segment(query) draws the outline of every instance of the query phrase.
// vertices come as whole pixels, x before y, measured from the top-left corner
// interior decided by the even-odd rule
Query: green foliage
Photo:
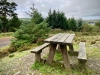
[[[13,32],[8,32],[10,33],[2,33],[1,32],[0,37],[5,37],[14,35],[13,34]]]
[[[22,47],[26,45],[31,43],[35,43],[39,41],[39,39],[45,39],[48,35],[48,33],[50,28],[47,27],[47,23],[43,22],[42,23],[35,25],[36,24],[31,24],[21,25],[19,29],[15,32],[14,37],[14,39],[12,39],[12,45],[16,47],[17,48]]]
[[[42,13],[37,12],[39,11],[34,7],[34,3],[31,8],[30,6],[30,10],[32,11],[26,12],[31,18],[31,22],[37,24],[41,23],[41,21],[42,23],[44,19],[43,18],[41,14]]]
[[[85,32],[91,32],[92,28],[92,26],[87,24],[83,24],[85,25],[82,25],[82,31]]]
[[[100,28],[97,26],[92,26],[92,30],[90,31],[95,32],[100,32]]]
[[[53,63],[52,65],[43,64],[38,62],[35,62],[32,66],[31,68],[35,70],[37,70],[44,75],[67,75],[68,74],[61,64],[57,63]],[[38,74],[37,73],[37,75],[38,75]]]
[[[21,22],[18,18],[17,16],[12,16],[14,17],[9,20],[9,25],[8,29],[10,30],[7,31],[13,32],[17,31],[15,30],[18,29],[21,24]]]
[[[48,26],[54,29],[56,28],[60,28],[64,30],[68,30],[68,25],[67,20],[64,13],[59,11],[53,10],[53,12],[51,12],[51,9],[48,14],[47,21],[47,23],[50,25]]]
[[[2,21],[0,19],[0,33],[2,30],[1,31],[2,28]]]
[[[76,31],[77,30],[77,26],[76,21],[74,18],[73,16],[73,18],[69,18],[68,20],[69,30]]]
[[[12,3],[8,2],[6,1],[8,0],[1,0],[0,3],[0,18],[2,22],[2,29],[0,29],[4,32],[7,32],[8,30],[8,21],[7,17],[11,17],[17,15],[14,11],[16,10],[16,8],[17,4],[13,2]]]
[[[61,61],[62,59],[62,55],[60,50],[58,50],[55,55],[54,58],[55,61]]]
[[[71,66],[71,70],[65,69],[63,65],[64,64],[62,64],[58,62],[60,60],[62,59],[61,56],[62,58],[61,52],[57,52],[55,58],[56,56],[55,60],[58,60],[58,61],[53,61],[52,64],[48,65],[50,64],[44,64],[40,62],[36,62],[32,65],[31,69],[32,67],[32,69],[38,71],[34,74],[38,74],[37,75],[41,73],[43,75],[91,75],[89,74],[93,75],[94,73],[93,74],[92,70],[85,68],[83,68],[83,65],[79,65],[77,62],[77,65],[73,65]]]
[[[95,31],[96,31],[100,32],[100,22],[96,22],[95,25]]]
[[[94,24],[100,28],[100,22],[97,22]]]
[[[10,58],[14,57],[15,55],[14,54],[10,54],[9,57]]]
[[[81,18],[79,19],[77,25],[78,23],[77,27],[78,26],[77,30],[80,31],[81,31],[83,23],[82,19]]]

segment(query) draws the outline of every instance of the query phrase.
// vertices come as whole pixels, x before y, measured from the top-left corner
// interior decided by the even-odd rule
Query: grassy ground
[[[79,43],[81,41],[87,42],[86,43],[86,51],[88,59],[87,63],[85,68],[81,69],[79,63],[78,65],[77,56],[70,56],[69,54],[69,57],[71,60],[70,59],[71,63],[71,70],[69,70],[65,69],[62,63],[61,63],[57,61],[62,61],[62,57],[61,53],[57,52],[56,53],[54,60],[54,61],[51,65],[47,64],[43,64],[43,63],[36,62],[32,65],[30,66],[36,75],[41,75],[39,74],[44,75],[100,75],[100,50],[97,46],[99,43],[100,45],[100,35],[95,34],[97,33],[90,34],[92,33],[75,33],[75,36],[73,43],[75,51],[78,51]],[[9,62],[18,58],[20,58],[24,56],[25,56],[31,52],[29,51],[25,51],[21,52],[17,52],[13,53],[8,56],[1,59],[0,60],[0,71],[1,73],[4,68],[2,67]],[[57,33],[62,32],[60,31],[55,32],[57,31],[53,32],[56,34]],[[65,32],[68,33],[73,33],[75,32]],[[47,58],[47,55],[44,57]],[[83,67],[82,64],[81,67]]]
[[[28,51],[18,52],[17,52],[9,54],[10,55],[5,57],[1,59],[0,60],[1,63],[0,64],[1,67],[4,63],[5,64],[11,61],[12,60],[20,58],[28,54],[29,52],[30,54],[30,50],[26,50]]]
[[[43,75],[99,75],[100,73],[100,64],[99,66],[95,65],[96,64],[99,64],[100,60],[100,51],[98,47],[97,46],[100,42],[100,35],[93,35],[89,33],[75,33],[76,35],[73,42],[74,47],[75,51],[78,51],[79,43],[80,42],[82,41],[86,43],[86,50],[87,56],[89,61],[87,63],[85,67],[83,65],[79,65],[77,60],[77,56],[75,57],[73,57],[69,55],[70,61],[72,61],[72,63],[71,70],[69,70],[65,69],[63,65],[57,61],[62,61],[62,57],[61,53],[57,52],[55,56],[54,61],[51,65],[45,64],[44,64],[37,62],[36,63],[32,65],[32,69],[36,70],[36,74],[41,73]],[[92,67],[90,66],[91,64],[95,66]],[[97,71],[98,69],[99,67],[99,71]],[[97,58],[98,60],[98,61],[96,60]],[[73,33],[72,31],[71,33]],[[96,63],[94,64],[92,63]],[[73,61],[74,60],[76,61]]]
[[[7,33],[0,33],[0,38],[3,37],[12,36],[13,34],[13,32],[9,32]]]

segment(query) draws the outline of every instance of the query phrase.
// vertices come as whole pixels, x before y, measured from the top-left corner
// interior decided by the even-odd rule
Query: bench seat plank
[[[78,59],[82,60],[80,59],[84,60],[87,60],[86,54],[85,43],[86,42],[80,42],[79,46],[79,50]]]
[[[49,45],[49,44],[50,43],[45,43],[42,45],[37,47],[31,51],[31,53],[35,53],[42,52],[40,51]]]

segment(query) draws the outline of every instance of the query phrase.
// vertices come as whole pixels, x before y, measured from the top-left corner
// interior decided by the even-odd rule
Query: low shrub
[[[14,57],[15,55],[14,54],[10,54],[9,57],[10,58]]]
[[[31,44],[26,44],[22,46],[17,49],[17,51],[21,52],[22,51],[29,50],[31,48]]]
[[[97,42],[95,41],[91,41],[91,44],[95,44]]]
[[[12,53],[18,50],[16,48],[15,46],[11,46],[6,50],[10,53]]]
[[[0,58],[7,56],[9,54],[8,50],[4,50],[0,51]]]
[[[46,22],[43,22],[39,24],[31,24],[21,25],[19,29],[15,32],[14,37],[11,41],[13,42],[11,42],[12,46],[16,47],[15,48],[14,51],[19,50],[17,51],[21,51],[26,50],[30,48],[29,45],[35,43],[39,43],[43,42],[44,39],[48,37],[48,35],[50,28],[46,27],[48,26]]]
[[[88,37],[89,33],[90,32],[83,32],[82,35],[87,35]]]

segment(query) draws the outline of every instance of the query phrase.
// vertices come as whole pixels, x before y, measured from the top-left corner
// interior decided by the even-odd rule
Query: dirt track
[[[10,44],[10,41],[12,37],[3,37],[1,38],[0,39],[0,48],[1,48]]]

